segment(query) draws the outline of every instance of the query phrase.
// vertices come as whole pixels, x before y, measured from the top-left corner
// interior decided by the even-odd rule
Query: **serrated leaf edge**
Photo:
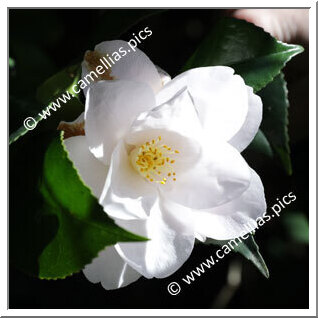
[[[63,135],[64,137],[64,133],[62,130],[59,135],[59,139],[60,141],[66,156],[76,173],[79,179],[82,184],[97,201],[98,203],[98,200],[93,194],[90,188],[84,183],[75,166],[74,165],[73,161],[69,158],[69,155],[65,145]],[[78,273],[80,273],[83,269],[84,268],[77,270],[69,272],[66,272],[66,274],[60,276],[52,277],[42,276],[44,275],[38,275],[37,277],[43,280],[55,280],[64,279]],[[115,224],[116,226],[125,231],[137,237],[139,237],[142,239],[139,241],[134,241],[137,242],[144,242],[150,239],[144,238],[136,234],[129,232]],[[95,227],[100,228],[97,224],[90,223],[85,221],[85,220],[77,218],[75,214],[71,216],[83,222]],[[91,260],[90,263],[85,264],[85,266],[91,263],[98,255],[103,249],[100,249]],[[104,249],[105,248],[113,245],[105,245]],[[108,218],[112,219],[109,215]],[[104,230],[103,227],[102,230]],[[106,212],[105,213],[108,215]]]

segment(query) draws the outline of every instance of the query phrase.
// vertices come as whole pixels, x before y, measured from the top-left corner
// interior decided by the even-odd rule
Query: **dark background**
[[[270,272],[270,279],[264,278],[252,264],[235,253],[230,254],[189,286],[183,283],[181,294],[172,297],[166,290],[167,285],[174,280],[178,282],[187,274],[213,253],[215,247],[197,245],[190,258],[178,272],[164,280],[148,280],[143,278],[125,288],[113,291],[105,291],[99,283],[95,285],[86,280],[82,273],[76,274],[63,280],[47,281],[28,276],[10,264],[9,279],[9,305],[10,309],[25,308],[278,308],[308,308],[309,293],[308,288],[309,275],[308,244],[297,240],[286,225],[288,213],[296,212],[306,220],[308,216],[309,149],[308,136],[308,44],[301,43],[305,46],[305,52],[293,59],[284,70],[289,90],[290,110],[289,125],[292,163],[294,172],[289,178],[277,163],[263,157],[247,153],[245,155],[251,166],[257,170],[263,180],[267,201],[269,207],[276,203],[276,198],[280,198],[292,191],[298,199],[282,212],[281,217],[270,221],[256,233],[256,239]],[[36,87],[56,72],[75,61],[80,61],[85,51],[93,48],[95,44],[107,39],[104,34],[108,31],[102,26],[107,10],[26,10],[10,9],[9,14],[9,56],[15,59],[16,65],[12,74],[10,71],[10,106],[9,113],[10,133],[20,127],[24,118],[30,116],[30,109],[35,101]],[[123,33],[120,38],[126,40],[132,39],[132,34],[148,26],[154,33],[139,46],[154,62],[173,76],[177,75],[182,67],[219,17],[229,13],[222,10],[194,10],[167,10],[149,17]],[[241,283],[233,287],[227,281],[228,271],[234,266],[242,276]],[[133,10],[118,11],[112,10],[115,18],[121,14],[130,15]],[[15,103],[14,98],[24,102]],[[14,190],[11,184],[10,191]]]

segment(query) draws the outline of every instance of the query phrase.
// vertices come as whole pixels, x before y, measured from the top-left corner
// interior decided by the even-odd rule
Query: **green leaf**
[[[46,80],[43,84],[38,87],[36,95],[37,100],[44,104],[50,103],[54,99],[58,97],[63,93],[68,92],[72,94],[76,97],[79,95],[74,91],[73,92],[72,86],[77,83],[80,78],[81,74],[81,68],[79,64],[77,64],[67,67]]]
[[[255,136],[253,140],[247,149],[263,154],[268,157],[272,158],[273,156],[273,152],[268,140],[267,139],[262,131],[263,130],[259,130]]]
[[[254,91],[258,91],[263,103],[263,120],[259,131],[249,148],[262,153],[272,158],[273,152],[278,157],[286,172],[290,175],[292,171],[288,141],[289,141],[287,129],[288,121],[288,102],[286,84],[280,71],[291,58],[303,51],[302,46],[287,44],[278,41],[260,28],[250,23],[240,20],[226,18],[219,21],[207,37],[188,61],[184,69],[204,66],[225,65],[233,67],[236,73],[241,75],[247,84],[253,87]]]
[[[288,93],[283,74],[281,72],[269,85],[257,93],[261,97],[263,104],[263,119],[261,125],[261,129],[268,140],[276,155],[279,159],[288,176],[292,174],[292,168],[290,156],[288,129],[288,109],[289,105],[287,93]]]
[[[194,53],[185,65],[184,71],[196,67],[222,65],[231,66],[237,74],[242,76],[246,84],[254,88],[254,92],[260,90],[273,80],[290,59],[303,51],[302,47],[298,45],[286,44],[278,41],[262,29],[252,24],[245,21],[231,18],[222,18],[215,26],[210,33]]]
[[[212,244],[220,246],[226,245],[233,246],[233,251],[238,252],[253,263],[263,275],[267,278],[269,277],[269,272],[264,260],[259,251],[259,248],[255,241],[253,235],[249,234],[247,239],[238,238],[231,240],[224,240],[224,241],[209,239],[205,242],[208,244]]]
[[[309,225],[308,220],[304,214],[300,212],[296,212],[288,211],[288,213],[284,216],[283,220],[283,224],[286,229],[288,234],[295,242],[299,243],[308,244],[309,242]]]
[[[61,120],[67,121],[74,120],[80,113],[84,111],[84,106],[81,102],[77,93],[72,89],[73,85],[77,83],[80,78],[81,70],[80,65],[76,64],[65,68],[45,81],[37,90],[37,100],[41,103],[33,105],[38,106],[38,109],[32,108],[32,114],[30,110],[30,116],[34,118],[37,124],[43,120],[39,113],[43,115],[42,111],[46,109],[53,102],[55,102],[58,97],[62,97],[67,91],[71,97],[68,101],[65,97],[66,104],[60,101],[60,108],[56,108],[56,111],[50,109],[51,115],[46,118],[44,130],[53,129],[55,130]],[[9,140],[9,144],[11,144],[27,133],[29,131],[23,124],[19,129],[11,134]],[[34,129],[39,130],[38,126]]]
[[[107,215],[98,203],[97,199],[92,196],[90,191],[82,182],[67,155],[60,136],[52,138],[50,135],[34,136],[30,134],[23,141],[19,141],[10,147],[10,184],[14,184],[15,188],[10,191],[10,260],[20,268],[25,271],[41,278],[51,279],[62,278],[79,271],[95,257],[105,246],[112,245],[120,241],[142,241],[146,239],[119,228]]]

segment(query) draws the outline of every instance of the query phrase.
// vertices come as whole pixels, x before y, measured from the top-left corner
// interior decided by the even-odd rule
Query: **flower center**
[[[133,166],[139,173],[142,176],[151,182],[165,184],[170,177],[174,181],[176,181],[176,174],[173,168],[173,164],[175,163],[175,156],[180,153],[178,150],[174,150],[170,147],[162,143],[160,135],[155,141],[155,139],[140,146],[132,150],[130,154],[130,159]]]

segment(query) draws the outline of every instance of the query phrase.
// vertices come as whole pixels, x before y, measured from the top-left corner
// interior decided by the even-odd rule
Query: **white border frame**
[[[61,316],[118,316],[122,315],[137,316],[158,316],[163,315],[176,316],[180,315],[185,316],[227,316],[231,315],[240,316],[316,316],[316,196],[316,2],[312,1],[274,0],[260,1],[242,0],[244,1],[226,0],[217,1],[197,0],[194,7],[192,2],[182,2],[182,6],[178,0],[163,0],[150,2],[146,0],[134,0],[134,7],[153,7],[158,8],[169,7],[182,7],[200,8],[251,7],[255,8],[266,7],[286,8],[291,7],[299,8],[310,7],[309,28],[310,32],[309,51],[309,61],[310,65],[309,72],[310,101],[309,108],[309,133],[310,137],[309,148],[309,190],[309,208],[310,214],[309,231],[310,235],[309,256],[309,309],[180,309],[53,309],[8,309],[8,276],[8,262],[3,260],[1,264],[0,311],[1,316]],[[80,2],[73,0],[58,0],[50,1],[30,0],[26,2],[22,0],[16,0],[10,1],[6,0],[1,5],[0,21],[1,43],[8,42],[8,8],[23,7],[28,3],[28,7],[56,8],[60,7],[65,8],[76,7]],[[0,135],[1,144],[8,150],[8,128],[7,120],[8,116],[6,106],[8,98],[8,72],[7,55],[7,50],[2,49],[0,52],[1,56],[0,73],[2,77],[1,84],[1,95],[6,97],[0,109],[2,125],[7,130]],[[0,242],[2,255],[8,255],[7,239],[8,235],[7,224],[8,220],[5,212],[8,208],[7,182],[4,177],[1,180],[1,187],[0,196],[1,202],[6,202],[6,209],[3,209],[1,216]],[[89,0],[90,7],[85,6],[89,3],[83,3],[84,8],[103,8],[106,4],[108,8],[124,7],[131,7],[132,2],[125,0],[118,0],[111,2],[100,0]],[[6,157],[1,156],[1,167],[4,171],[8,167],[8,152]],[[6,86],[4,76],[7,76],[7,84]],[[7,174],[3,171],[2,176]]]

